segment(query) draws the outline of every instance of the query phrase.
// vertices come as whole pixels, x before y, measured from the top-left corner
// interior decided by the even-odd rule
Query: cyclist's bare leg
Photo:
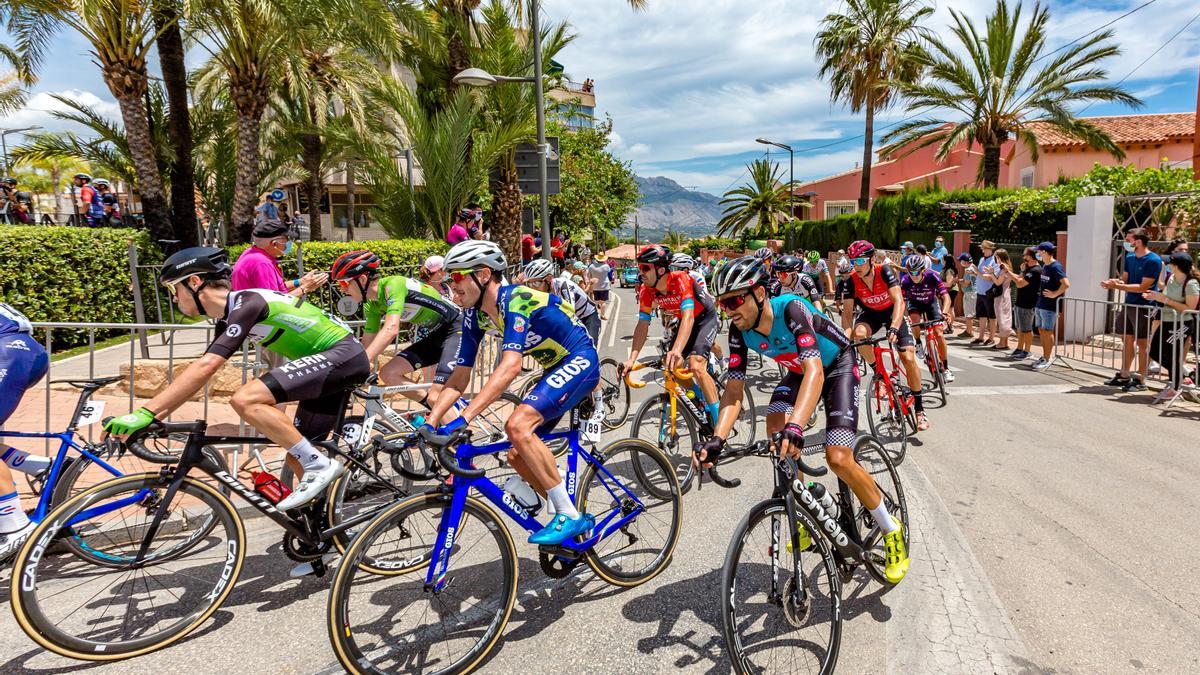
[[[947,345],[944,334],[944,326],[939,325],[931,327],[933,339],[937,347],[942,364],[944,365],[948,362],[947,349]]]
[[[871,477],[855,460],[852,449],[844,446],[825,445],[827,465],[844,482],[849,486],[861,503],[870,510],[874,510],[882,502],[882,494],[875,482]]]
[[[922,314],[918,312],[909,312],[909,320],[913,336],[917,344],[920,344],[922,337],[921,328],[916,325],[923,320]]]
[[[915,347],[905,347],[899,350],[899,358],[904,368],[907,382],[909,387],[913,392],[920,393],[923,387],[922,383],[920,370],[918,368],[916,356]]]
[[[231,398],[230,403],[239,416],[274,443],[285,450],[295,448],[300,442],[305,440],[296,427],[292,419],[283,411],[276,407],[275,397],[261,380],[252,380],[237,390]],[[285,461],[297,476],[302,476],[305,472],[302,464],[294,454],[288,451]]]
[[[545,495],[554,487],[561,484],[562,480],[551,452],[544,442],[534,432],[545,420],[531,405],[520,404],[505,424],[505,431],[513,446],[508,452],[508,461],[517,473],[539,493]]]
[[[855,341],[865,339],[871,337],[871,330],[869,325],[860,323],[853,326],[851,330],[851,339]],[[874,351],[871,345],[863,345],[858,347],[859,352],[870,367],[875,365]]]

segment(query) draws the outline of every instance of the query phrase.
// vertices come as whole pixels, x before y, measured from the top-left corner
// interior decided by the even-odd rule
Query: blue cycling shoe
[[[528,542],[532,544],[554,546],[585,533],[594,527],[594,516],[587,514],[581,514],[579,518],[572,520],[559,513],[552,519],[549,524],[529,537]]]

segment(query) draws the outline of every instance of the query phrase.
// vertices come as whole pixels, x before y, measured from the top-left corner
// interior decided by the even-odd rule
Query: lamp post
[[[794,202],[794,152],[792,147],[788,145],[771,141],[761,137],[754,140],[758,143],[777,147],[789,151],[789,213],[790,219],[795,219]]]
[[[37,125],[27,127],[14,129],[0,129],[0,153],[2,153],[3,163],[3,169],[2,173],[7,174],[10,168],[6,142],[6,137],[11,134],[16,134],[43,129]]]
[[[539,178],[539,193],[541,224],[542,256],[547,260],[552,260],[550,243],[551,235],[548,211],[547,158],[548,149],[545,133],[544,104],[541,40],[539,26],[539,2],[531,2],[530,24],[534,50],[534,77],[514,77],[495,75],[478,68],[469,68],[461,71],[452,78],[455,83],[479,87],[493,86],[499,83],[533,83],[535,87],[535,100]]]

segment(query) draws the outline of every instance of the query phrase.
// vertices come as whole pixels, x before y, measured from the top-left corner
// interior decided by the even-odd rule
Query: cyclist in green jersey
[[[386,384],[398,384],[402,376],[426,366],[437,366],[429,392],[413,391],[404,394],[430,408],[436,402],[455,366],[461,335],[460,311],[431,285],[402,276],[381,277],[379,271],[380,258],[368,250],[355,250],[342,255],[332,264],[331,277],[339,286],[344,294],[363,305],[364,320],[363,340],[368,358],[373,362],[396,338],[403,323],[414,329],[415,339],[379,370],[380,380]]]
[[[227,252],[216,248],[196,247],[183,250],[166,259],[159,277],[182,313],[188,316],[206,315],[217,320],[214,340],[204,355],[192,363],[164,390],[136,411],[108,421],[105,431],[123,437],[144,428],[173,412],[204,386],[249,339],[291,360],[240,387],[230,401],[239,416],[289,453],[289,462],[304,475],[296,489],[276,506],[284,511],[301,506],[316,498],[343,470],[341,463],[324,455],[313,446],[332,432],[347,390],[364,382],[370,373],[370,363],[362,346],[348,326],[302,299],[274,291],[255,289],[232,292]],[[299,401],[294,421],[274,405],[292,401]]]

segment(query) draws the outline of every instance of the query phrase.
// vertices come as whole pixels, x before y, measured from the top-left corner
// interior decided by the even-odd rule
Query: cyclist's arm
[[[629,361],[635,362],[647,338],[654,304],[647,296],[653,297],[653,292],[643,286],[639,291],[639,306],[638,323],[636,324],[632,340]],[[664,323],[666,318],[664,314]]]
[[[889,294],[893,303],[893,310],[891,322],[891,327],[898,330],[904,321],[906,310],[906,305],[900,288],[897,286],[889,289]]]
[[[372,363],[389,345],[393,343],[399,333],[402,317],[398,314],[387,314],[378,332],[374,333],[364,333],[363,342],[368,358]]]
[[[436,404],[432,408],[426,422],[435,428],[441,425],[443,417],[460,399],[468,387],[472,367],[460,365],[455,367],[444,386],[443,391],[439,396]]]
[[[224,366],[228,359],[213,353],[206,353],[187,367],[180,375],[176,376],[170,385],[143,406],[152,412],[156,418],[162,419],[177,409],[198,391]]]
[[[804,375],[801,379],[793,413],[788,422],[803,427],[814,412],[821,397],[825,375],[816,330],[810,310],[800,302],[791,302],[784,310],[784,319],[796,342],[798,358]]]
[[[729,352],[729,361],[728,376],[725,388],[720,401],[720,411],[714,433],[716,437],[727,439],[740,413],[741,409],[746,371],[747,349],[745,343],[737,329],[731,329],[728,342]]]

